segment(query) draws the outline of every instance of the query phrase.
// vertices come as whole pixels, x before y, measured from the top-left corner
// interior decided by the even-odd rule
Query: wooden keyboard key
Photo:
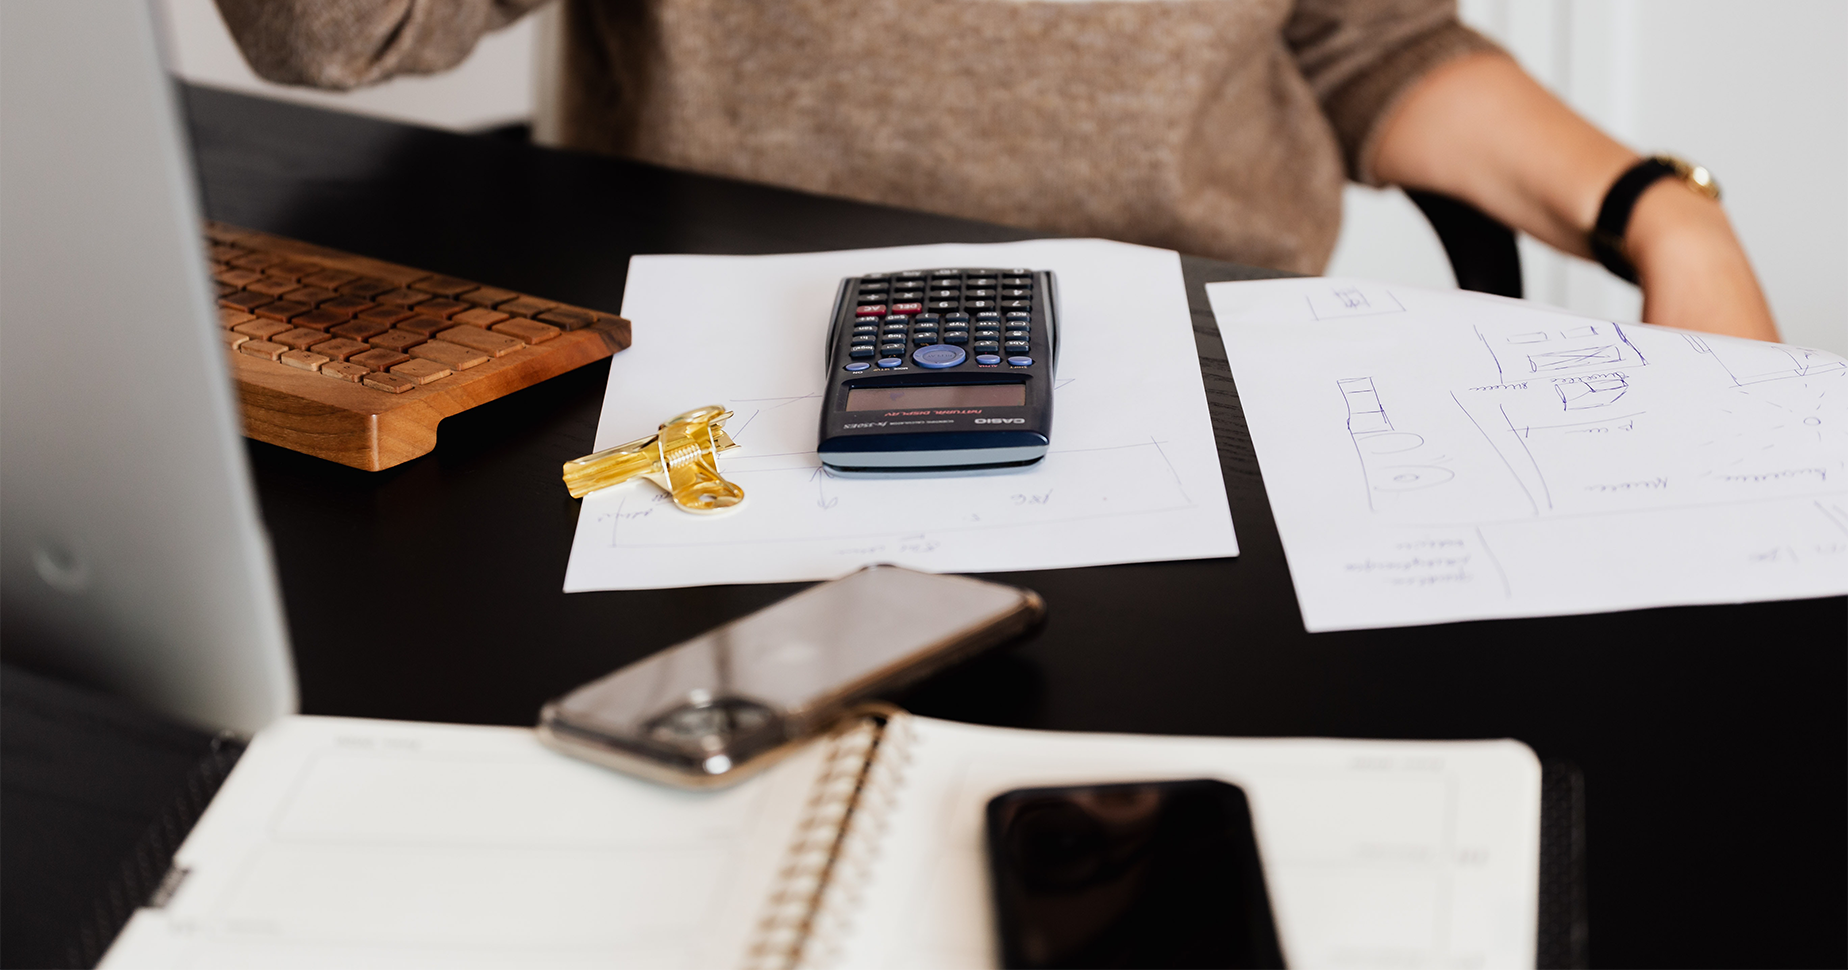
[[[303,277],[300,281],[305,284],[330,289],[335,289],[347,283],[359,278],[356,274],[335,270],[324,269],[319,272]]]
[[[406,354],[376,347],[370,350],[352,356],[347,362],[365,367],[372,371],[385,371],[396,365],[412,359]]]
[[[283,261],[283,258],[272,254],[259,252],[250,252],[225,261],[231,265],[256,270],[261,270],[269,266]]]
[[[284,295],[287,299],[312,304],[317,304],[341,297],[335,291],[320,287],[304,285],[289,291]]]
[[[396,328],[400,330],[421,335],[428,338],[443,330],[456,326],[453,322],[441,318],[416,315],[400,321],[396,323]]]
[[[228,328],[257,319],[254,315],[241,310],[220,306],[218,310],[221,325]]]
[[[417,314],[449,318],[459,312],[471,309],[471,305],[451,299],[438,297],[424,301],[416,305]]]
[[[238,292],[238,288],[230,284],[213,280],[212,285],[215,297],[222,297],[235,292]]]
[[[594,324],[598,318],[596,314],[583,310],[561,307],[536,315],[538,320],[558,326],[567,331],[574,331]]]
[[[372,321],[390,326],[409,319],[416,315],[411,312],[399,307],[376,306],[355,315],[355,319]]]
[[[251,337],[231,330],[221,331],[221,334],[228,348],[234,349],[243,343],[252,339]]]
[[[274,361],[291,349],[283,345],[260,339],[250,339],[238,345],[237,350],[244,354]]]
[[[310,328],[298,328],[292,329],[278,333],[268,338],[274,342],[281,343],[298,350],[304,350],[329,339],[329,334]]]
[[[376,307],[371,301],[351,296],[342,295],[331,299],[323,301],[319,304],[318,309],[341,313],[349,317]]]
[[[392,393],[403,393],[413,389],[417,382],[389,373],[382,373],[370,372],[361,378],[362,384],[375,389]]]
[[[498,304],[495,308],[505,313],[516,316],[534,317],[543,312],[559,306],[557,303],[528,296],[518,296],[516,299]]]
[[[258,316],[278,320],[288,320],[297,315],[307,312],[314,309],[307,304],[284,299],[261,305],[251,311]]]
[[[552,339],[562,333],[557,327],[522,318],[514,318],[494,325],[490,329],[495,332],[514,337],[528,344],[536,344]]]
[[[375,295],[397,289],[395,285],[387,281],[369,277],[361,277],[336,288],[340,293],[365,299],[369,299]]]
[[[453,372],[435,361],[419,359],[414,359],[394,366],[390,371],[395,376],[421,384],[426,384],[450,376]]]
[[[238,268],[227,268],[213,274],[213,278],[219,282],[241,287],[263,278],[260,272],[253,270]]]
[[[254,319],[249,322],[237,325],[233,329],[237,332],[259,339],[266,339],[270,337],[293,329],[288,323],[263,319]]]
[[[523,348],[527,345],[516,338],[491,332],[474,326],[457,326],[441,332],[438,339],[489,354],[494,357],[501,357]]]
[[[392,290],[381,292],[370,297],[373,301],[382,305],[405,307],[409,307],[431,298],[431,294],[406,288],[397,288]]]
[[[299,284],[293,281],[268,277],[264,277],[244,285],[245,289],[275,297],[279,297],[291,290],[299,288]]]
[[[373,347],[400,352],[405,352],[411,347],[424,342],[427,338],[422,335],[400,330],[390,330],[372,337],[368,341]]]
[[[475,283],[457,278],[438,275],[433,275],[416,281],[410,284],[412,288],[440,296],[452,298],[458,294],[479,287]]]
[[[301,260],[288,260],[266,267],[263,271],[266,275],[298,281],[307,276],[321,271],[325,268],[319,264]]]
[[[484,308],[474,308],[456,314],[450,318],[455,323],[485,328],[493,324],[510,318],[510,314],[496,310]]]
[[[286,365],[309,371],[318,371],[322,365],[330,362],[330,358],[307,350],[295,349],[280,355],[279,360]]]
[[[248,252],[242,247],[222,242],[216,242],[209,246],[207,251],[210,258],[220,262],[228,262]]]
[[[219,295],[218,301],[221,306],[247,311],[252,311],[257,307],[267,303],[273,302],[274,298],[263,294],[240,290],[232,293]]]
[[[411,356],[434,361],[459,372],[487,362],[490,358],[487,354],[464,346],[439,339],[432,339],[407,351]]]
[[[385,332],[391,328],[387,324],[371,319],[359,318],[335,326],[329,329],[329,333],[338,336],[360,341],[367,341],[372,337]]]
[[[329,361],[321,366],[319,373],[325,376],[332,377],[352,383],[359,383],[365,375],[372,373],[369,369],[361,365],[340,361]]]
[[[348,322],[350,318],[345,314],[335,312],[322,309],[314,309],[291,318],[290,322],[299,327],[307,327],[313,329],[325,331],[332,327]]]
[[[346,338],[335,337],[315,346],[315,352],[337,360],[346,360],[357,354],[372,348],[367,344]]]
[[[456,299],[478,306],[491,307],[517,298],[521,295],[513,291],[492,287],[483,286],[458,295]]]

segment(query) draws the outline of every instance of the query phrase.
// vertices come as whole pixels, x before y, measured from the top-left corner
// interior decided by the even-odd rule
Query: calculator
[[[830,472],[852,476],[908,476],[1006,473],[1035,466],[1049,448],[1058,331],[1056,276],[1047,270],[942,268],[846,277],[837,290],[827,345],[827,376],[821,412],[818,454]]]

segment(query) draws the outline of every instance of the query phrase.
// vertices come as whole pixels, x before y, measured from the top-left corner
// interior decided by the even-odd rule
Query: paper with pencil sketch
[[[640,481],[594,493],[584,500],[565,581],[566,591],[815,580],[836,577],[868,563],[889,562],[932,571],[986,572],[1236,555],[1236,548],[1177,255],[1170,251],[1097,240],[1042,240],[994,245],[944,245],[774,256],[637,256],[631,263],[622,309],[637,334],[632,348],[614,357],[595,448],[651,434],[661,420],[694,407],[717,403],[736,412],[725,428],[741,447],[720,457],[721,472],[747,490],[744,506],[720,517],[679,512],[655,486]],[[993,265],[1052,269],[1060,278],[1061,330],[1050,453],[1040,465],[1023,473],[993,476],[874,480],[837,478],[822,471],[816,453],[828,321],[838,284],[844,276],[922,268]]]
[[[1315,631],[1833,595],[1848,592],[1848,362],[1824,351],[1586,318],[1516,300],[1347,280],[1303,279],[1209,285],[1307,629]]]

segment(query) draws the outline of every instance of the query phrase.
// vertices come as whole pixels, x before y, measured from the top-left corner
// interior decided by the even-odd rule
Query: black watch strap
[[[1612,273],[1632,283],[1638,283],[1637,271],[1623,250],[1624,238],[1635,206],[1642,193],[1661,178],[1681,176],[1676,167],[1662,157],[1652,157],[1640,161],[1621,174],[1605,195],[1589,240],[1591,250],[1596,259]]]

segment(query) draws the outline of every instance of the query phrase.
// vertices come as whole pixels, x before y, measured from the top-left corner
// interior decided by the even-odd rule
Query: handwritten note
[[[1585,318],[1518,301],[1348,280],[1305,279],[1210,285],[1208,291],[1225,340],[1307,627],[1313,631],[1692,604],[1800,598],[1848,593],[1848,361],[1822,351]]]
[[[721,457],[723,473],[747,489],[745,505],[721,518],[680,513],[653,485],[637,482],[585,498],[564,585],[567,591],[833,578],[867,563],[888,562],[934,571],[984,572],[1237,555],[1178,260],[1174,252],[1096,240],[1045,240],[995,245],[946,245],[776,256],[638,256],[631,264],[622,313],[635,323],[635,345],[614,358],[595,448],[649,434],[664,417],[698,406],[718,403],[736,412],[726,429],[742,447]],[[836,477],[822,469],[815,453],[823,394],[827,322],[840,278],[867,273],[956,266],[1029,266],[1054,270],[1060,282],[1061,330],[1050,454],[1037,468],[1010,475],[872,480]]]

